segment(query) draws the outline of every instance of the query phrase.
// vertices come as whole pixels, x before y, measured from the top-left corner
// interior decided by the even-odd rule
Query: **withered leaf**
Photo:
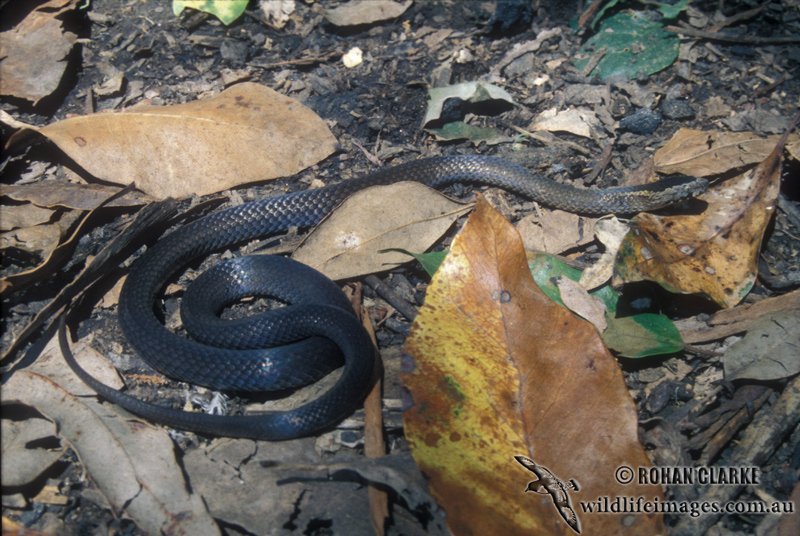
[[[476,208],[429,286],[425,303],[415,321],[405,349],[409,356],[402,379],[410,397],[403,419],[412,452],[439,503],[448,511],[447,523],[453,534],[571,534],[549,497],[525,492],[526,484],[537,479],[518,464],[513,456],[529,457],[563,481],[576,480],[581,490],[568,492],[586,534],[657,534],[664,531],[661,516],[611,514],[587,515],[578,509],[578,501],[593,501],[602,496],[642,496],[648,500],[663,499],[660,488],[618,484],[613,476],[618,466],[645,467],[651,465],[638,440],[636,408],[628,392],[620,370],[593,326],[548,299],[533,281],[518,233],[480,197]]]
[[[781,156],[790,128],[766,159],[755,168],[714,186],[698,197],[709,205],[702,213],[661,216],[645,213],[638,215],[632,222],[633,228],[622,243],[616,266],[617,275],[615,282],[649,279],[674,292],[702,293],[723,307],[731,307],[740,302],[753,286],[757,272],[757,258],[764,232],[774,211],[780,186]]]
[[[0,185],[0,195],[19,201],[27,201],[41,207],[56,208],[68,208],[84,210],[92,210],[119,191],[118,187],[96,184],[89,185],[83,184],[55,184],[48,182],[34,184],[12,185]],[[105,206],[120,206],[125,207],[142,205],[156,200],[152,196],[132,191],[110,202]]]
[[[127,184],[134,182],[139,189],[158,198],[209,194],[251,182],[292,175],[328,157],[337,147],[336,140],[320,117],[296,100],[254,83],[242,83],[229,88],[213,98],[171,106],[139,106],[120,113],[101,113],[71,118],[51,124],[39,130],[94,177],[114,183]]]
[[[736,343],[725,352],[724,361],[725,378],[730,381],[738,379],[774,380],[792,376],[800,372],[800,355],[797,350],[800,346],[800,312],[780,312],[768,313],[752,323],[744,339]]]
[[[761,162],[770,154],[781,137],[776,135],[765,139],[748,132],[734,132],[700,131],[682,128],[678,130],[668,142],[654,154],[655,169],[660,173],[667,174],[679,173],[694,176],[707,177],[721,174]],[[792,135],[787,139],[787,143],[800,148],[800,136]]]
[[[392,185],[372,187],[354,194],[325,219],[304,241],[293,254],[292,258],[315,268],[334,280],[344,279],[375,272],[385,271],[409,260],[408,255],[395,251],[381,253],[377,251],[392,248],[400,248],[417,251],[425,251],[449,228],[458,217],[471,210],[471,205],[457,202],[421,184],[412,182],[403,182]]]
[[[36,104],[43,98],[51,94],[59,85],[67,64],[66,57],[76,42],[77,35],[63,29],[63,22],[57,18],[63,12],[74,8],[78,0],[49,0],[35,9],[13,29],[0,33],[0,94],[23,98]]]

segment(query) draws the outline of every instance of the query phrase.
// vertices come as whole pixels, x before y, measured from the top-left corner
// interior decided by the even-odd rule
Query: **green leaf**
[[[650,20],[641,12],[621,12],[603,21],[597,34],[590,38],[580,50],[575,65],[580,71],[587,65],[594,51],[606,47],[606,52],[590,73],[603,79],[618,75],[624,75],[631,79],[636,77],[637,73],[653,74],[671,65],[678,58],[679,40],[675,34],[665,32],[661,23]]]
[[[388,249],[379,250],[378,253],[382,253],[392,251],[403,253],[413,257],[420,263],[425,271],[431,276],[433,276],[445,258],[449,250],[439,251],[434,251],[426,253],[414,253],[401,248],[386,248]]]
[[[225,24],[229,25],[243,14],[248,4],[249,0],[173,0],[173,12],[177,17],[186,7],[214,15]]]
[[[601,335],[606,345],[625,357],[637,358],[672,353],[683,348],[683,342],[675,325],[665,316],[653,314],[642,314],[625,317],[617,317],[617,304],[620,296],[607,285],[589,294],[603,301],[606,307],[606,321],[609,328]],[[546,295],[559,305],[564,305],[556,282],[559,277],[564,276],[578,282],[582,272],[567,265],[555,257],[544,254],[536,254],[527,260],[534,280]]]
[[[607,11],[620,3],[626,0],[611,0],[604,4],[603,6],[599,11],[593,20],[591,26],[592,30],[594,30],[597,24],[604,16]]]
[[[607,319],[608,329],[600,335],[608,347],[615,350],[623,357],[636,358],[673,353],[682,349],[684,345],[676,326],[665,316],[655,314],[645,313],[628,317]]]
[[[682,0],[674,5],[664,4],[659,4],[658,10],[659,9],[665,19],[672,19],[676,18],[687,8],[688,4],[688,0]]]

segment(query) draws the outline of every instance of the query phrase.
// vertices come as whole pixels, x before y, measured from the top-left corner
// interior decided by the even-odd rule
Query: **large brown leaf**
[[[660,487],[623,486],[615,481],[615,471],[623,465],[635,469],[651,465],[638,440],[636,410],[617,364],[592,326],[549,300],[532,280],[518,232],[480,197],[476,208],[429,286],[425,303],[415,321],[405,349],[409,355],[403,379],[411,399],[403,417],[412,451],[437,500],[448,511],[448,525],[455,535],[572,534],[548,495],[525,493],[527,483],[537,479],[513,458],[521,455],[546,468],[565,483],[574,478],[581,490],[568,493],[585,534],[660,534],[664,529],[660,515],[618,513],[591,515],[582,511],[579,501],[597,501],[599,497],[641,497],[650,501],[663,499]]]
[[[422,184],[413,182],[402,182],[391,185],[373,187],[358,192],[346,200],[321,223],[303,242],[293,254],[292,258],[316,269],[332,279],[337,280],[388,270],[410,260],[408,255],[394,251],[380,253],[385,249],[400,248],[412,251],[426,251],[458,218],[471,210],[471,205],[457,202]]]
[[[664,174],[679,173],[689,175],[705,177],[722,174],[735,169],[742,169],[761,162],[769,155],[780,140],[780,136],[773,136],[762,138],[750,132],[734,132],[700,131],[682,128],[678,130],[668,142],[654,154],[654,165],[658,172]],[[787,138],[787,145],[800,146],[800,136],[794,135]]]
[[[135,182],[138,188],[155,197],[179,197],[192,194],[205,195],[256,181],[292,175],[328,157],[337,147],[336,139],[319,116],[296,100],[254,83],[244,83],[233,86],[213,98],[172,106],[139,106],[122,113],[101,113],[71,118],[51,124],[39,130],[93,176],[111,182],[125,184]]]

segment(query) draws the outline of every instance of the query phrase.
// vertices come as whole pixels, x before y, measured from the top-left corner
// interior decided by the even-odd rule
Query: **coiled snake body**
[[[458,182],[494,185],[550,206],[578,213],[631,213],[658,208],[701,192],[708,186],[704,179],[670,178],[645,186],[600,190],[580,190],[536,176],[524,168],[496,158],[483,156],[445,156],[423,159],[383,170],[365,177],[317,189],[246,203],[204,217],[162,238],[135,263],[121,292],[119,315],[124,334],[138,353],[157,370],[171,377],[219,390],[256,391],[294,388],[313,381],[340,365],[341,360],[326,339],[332,340],[344,357],[344,369],[338,382],[320,397],[291,411],[228,416],[184,412],[147,404],[104,385],[80,370],[79,375],[102,396],[143,417],[178,428],[225,436],[277,440],[309,435],[334,424],[352,412],[363,399],[369,387],[375,365],[372,343],[339,288],[319,272],[281,257],[247,257],[221,263],[201,276],[185,296],[182,313],[187,330],[203,342],[186,339],[167,330],[154,314],[154,304],[165,281],[184,264],[211,251],[296,226],[307,227],[317,223],[351,193],[366,187],[408,180],[421,182],[435,188]],[[243,320],[223,321],[215,317],[223,307],[244,296],[269,295],[293,304],[260,316],[252,326]],[[281,347],[256,349],[262,343]]]

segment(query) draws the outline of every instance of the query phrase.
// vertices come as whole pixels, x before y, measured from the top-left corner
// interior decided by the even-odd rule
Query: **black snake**
[[[225,436],[276,440],[311,435],[343,419],[360,404],[370,386],[375,361],[372,343],[339,288],[323,275],[292,260],[278,257],[247,257],[221,263],[201,277],[183,299],[196,306],[182,312],[187,330],[203,342],[186,339],[167,330],[154,314],[154,304],[163,285],[178,270],[192,260],[211,251],[290,228],[314,226],[349,195],[368,186],[388,184],[404,180],[417,181],[435,188],[458,182],[493,185],[552,207],[578,213],[599,214],[629,214],[658,208],[705,191],[707,183],[703,178],[673,177],[643,186],[599,190],[577,189],[541,177],[516,164],[488,156],[442,156],[419,160],[382,170],[365,177],[324,187],[246,203],[203,217],[164,237],[136,261],[121,292],[119,312],[122,329],[135,350],[153,367],[167,376],[218,390],[257,391],[294,388],[314,381],[344,362],[344,370],[338,382],[320,397],[291,411],[229,416],[184,412],[145,403],[98,382],[67,359],[83,380],[104,397],[143,417],[172,427]],[[215,318],[222,308],[244,296],[268,295],[293,304],[258,317],[252,326],[243,320],[225,321]],[[255,349],[262,344],[280,345],[270,349]]]

